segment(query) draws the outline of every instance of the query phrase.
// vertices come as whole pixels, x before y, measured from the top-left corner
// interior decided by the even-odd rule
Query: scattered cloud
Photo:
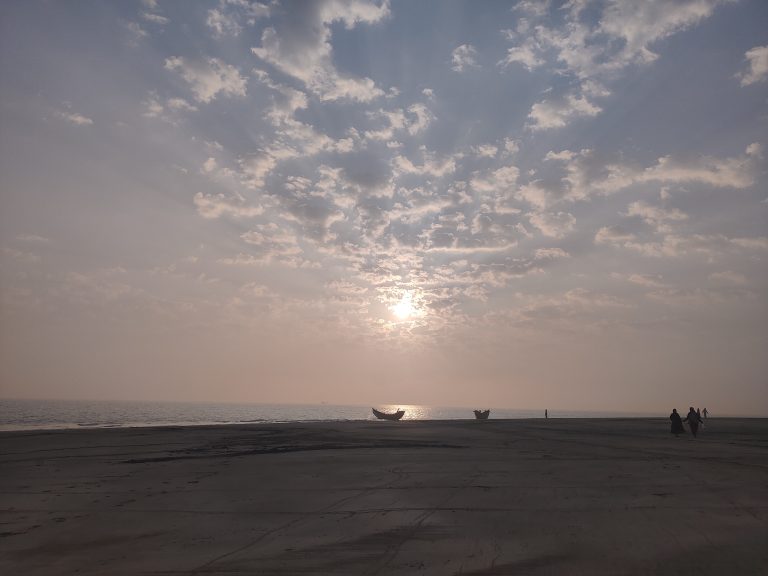
[[[204,194],[199,192],[195,195],[193,200],[198,212],[203,218],[210,219],[215,219],[224,216],[228,216],[236,218],[249,218],[261,215],[264,211],[263,207],[246,205],[244,200],[240,198],[234,198],[228,197],[222,194]]]
[[[16,239],[22,242],[36,244],[48,244],[50,241],[50,239],[36,234],[22,234],[17,236],[16,235]]]
[[[687,219],[688,215],[679,210],[672,208],[664,208],[650,205],[642,201],[631,202],[628,207],[626,215],[630,217],[636,216],[641,218],[658,232],[671,232],[670,222],[679,222]]]
[[[747,86],[764,81],[768,76],[768,46],[756,46],[746,52],[745,56],[748,66],[748,70],[740,73],[736,76],[740,79],[741,86]]]
[[[708,277],[709,281],[717,285],[734,286],[744,286],[748,285],[748,280],[746,276],[740,273],[729,271],[724,271],[722,272],[717,272],[711,273]]]
[[[263,30],[260,46],[252,48],[253,54],[282,72],[303,82],[305,86],[322,100],[348,99],[366,103],[385,94],[370,78],[359,78],[340,73],[333,64],[333,55],[331,24],[340,22],[350,29],[362,24],[374,24],[388,17],[390,12],[388,0],[377,4],[360,0],[348,0],[344,2],[333,0],[325,0],[302,5],[300,9],[288,12],[283,20]]]
[[[470,44],[463,44],[454,49],[451,56],[452,69],[457,72],[463,72],[468,69],[478,67],[477,60],[476,62],[477,53],[476,49]]]
[[[242,97],[246,95],[247,78],[241,76],[236,67],[227,64],[216,58],[209,58],[202,60],[192,60],[176,56],[165,60],[165,69],[179,72],[189,85],[198,102],[209,103],[219,95]]]
[[[659,57],[653,48],[659,41],[696,25],[713,15],[716,7],[731,0],[682,0],[675,2],[656,0],[637,2],[630,0],[613,0],[606,3],[592,3],[581,1],[567,2],[557,12],[557,18],[552,18],[553,11],[549,2],[519,2],[513,9],[526,16],[519,19],[516,30],[502,30],[503,34],[513,45],[498,64],[504,68],[518,63],[531,70],[546,66],[554,66],[559,74],[569,76],[581,82],[579,89],[554,99],[548,99],[533,105],[529,114],[529,126],[534,130],[563,128],[574,118],[596,116],[603,109],[592,102],[593,98],[608,96],[609,92],[603,85],[604,81],[616,78],[630,66],[649,65]],[[587,10],[592,14],[591,18],[584,17]],[[558,25],[553,25],[552,21],[563,21]]]
[[[530,214],[528,218],[532,226],[540,230],[546,236],[556,238],[562,238],[572,231],[575,226],[576,220],[574,216],[566,212],[536,212]]]
[[[156,118],[172,124],[176,124],[179,118],[180,113],[185,112],[195,112],[199,109],[182,98],[175,97],[173,98],[168,98],[163,102],[161,98],[155,93],[150,93],[142,103],[144,107],[143,117],[152,118]]]
[[[506,56],[498,62],[498,65],[504,67],[517,63],[521,64],[530,71],[545,64],[546,60],[540,56],[541,50],[533,38],[529,38],[521,45],[508,48]]]
[[[533,104],[528,116],[530,128],[534,131],[565,127],[574,118],[595,116],[603,109],[588,101],[586,97],[569,94],[562,98],[556,99],[547,99]]]
[[[134,47],[138,46],[141,41],[149,36],[148,32],[143,29],[138,22],[133,21],[129,21],[124,24],[126,29],[128,33],[128,41],[129,45]]]
[[[221,38],[228,36],[237,36],[243,31],[243,24],[253,26],[257,20],[270,16],[271,7],[263,3],[245,0],[220,0],[217,7],[207,10],[206,25],[212,30],[214,37]]]
[[[141,17],[145,20],[154,24],[165,25],[169,23],[170,19],[166,17],[156,13],[148,12],[142,12]]]
[[[94,123],[92,119],[83,115],[82,114],[66,110],[61,110],[56,112],[57,116],[70,123],[74,125],[81,126],[86,126],[91,125]]]

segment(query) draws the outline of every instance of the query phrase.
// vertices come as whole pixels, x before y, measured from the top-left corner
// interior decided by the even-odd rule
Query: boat
[[[483,411],[479,410],[474,410],[474,414],[476,419],[478,419],[483,420],[488,419],[490,413],[489,409]]]
[[[372,407],[372,412],[376,418],[386,420],[396,421],[401,419],[406,412],[403,410],[398,410],[393,413],[387,413],[379,411]]]

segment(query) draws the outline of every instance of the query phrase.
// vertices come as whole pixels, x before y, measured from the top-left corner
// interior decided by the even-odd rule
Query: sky
[[[667,412],[695,405],[717,414],[768,416],[768,3],[761,0],[410,1],[406,0],[22,1],[0,3],[0,397],[378,404]]]

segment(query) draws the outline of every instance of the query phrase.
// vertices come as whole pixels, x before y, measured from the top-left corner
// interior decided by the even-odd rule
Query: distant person
[[[548,412],[546,408],[545,410],[545,419],[549,418],[548,417]]]
[[[678,437],[680,433],[685,433],[685,431],[681,417],[675,408],[672,412],[669,417],[671,424],[671,433]]]
[[[701,410],[702,409],[698,408],[696,410],[697,415],[699,418],[700,421],[701,419]]]
[[[697,413],[693,407],[689,407],[689,412],[686,417],[683,421],[688,423],[692,434],[695,438],[697,435],[699,424],[703,422],[701,418]]]
[[[703,411],[703,415],[705,419],[708,417],[708,412],[707,408],[704,408]]]

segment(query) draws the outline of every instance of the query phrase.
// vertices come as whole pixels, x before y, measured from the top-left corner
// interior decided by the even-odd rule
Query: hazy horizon
[[[375,405],[386,404],[646,412],[706,406],[713,415],[768,415],[768,4],[759,0],[432,2],[342,0],[53,2],[4,2],[0,12],[0,398],[13,398]]]

